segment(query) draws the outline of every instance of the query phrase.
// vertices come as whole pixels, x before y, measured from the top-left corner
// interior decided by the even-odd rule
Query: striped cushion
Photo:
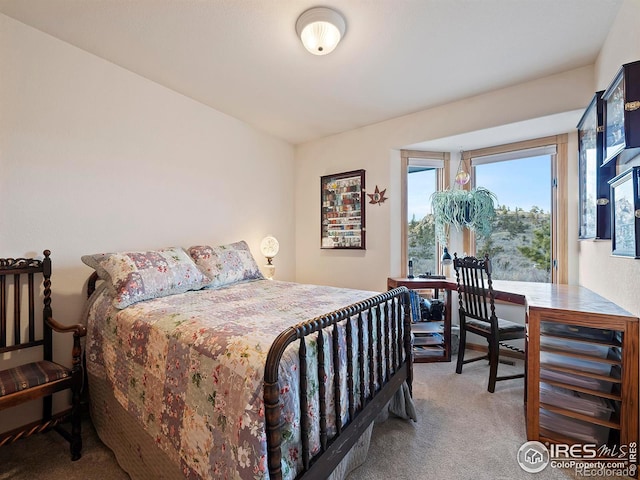
[[[0,371],[0,397],[36,386],[55,381],[64,378],[68,377],[72,374],[69,369],[55,363],[47,361],[40,361]]]

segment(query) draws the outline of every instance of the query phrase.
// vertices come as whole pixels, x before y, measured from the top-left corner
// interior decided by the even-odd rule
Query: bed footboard
[[[282,430],[280,389],[278,384],[280,363],[286,348],[295,341],[299,341],[300,367],[299,371],[301,422],[301,455],[303,467],[297,478],[312,479],[326,479],[406,379],[411,391],[412,376],[412,352],[411,347],[409,293],[405,287],[401,287],[288,328],[277,337],[268,354],[265,368],[264,385],[265,424],[268,455],[269,479],[282,480],[281,455]],[[319,383],[319,398],[320,452],[312,457],[309,444],[309,433],[310,417],[308,411],[306,346],[305,337],[325,329],[329,333],[334,364],[334,379],[336,434],[329,439],[327,425],[326,386],[323,381]],[[351,318],[357,319],[357,338],[353,338],[352,321],[345,322],[346,340],[347,371],[342,373],[338,367],[338,323]],[[348,402],[348,421],[343,424],[340,409],[340,397],[341,375],[346,375]],[[324,335],[317,335],[318,348],[317,371],[319,379],[327,378],[324,354]],[[359,378],[354,378],[353,364],[358,366]],[[359,382],[359,399],[356,398],[355,382]],[[368,334],[366,353],[364,334],[365,330]],[[356,353],[352,346],[355,342],[358,347]],[[379,340],[374,339],[374,330]],[[365,379],[365,368],[369,377]]]

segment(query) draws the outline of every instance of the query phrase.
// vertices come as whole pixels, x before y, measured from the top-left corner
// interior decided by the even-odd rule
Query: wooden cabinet
[[[579,239],[611,239],[610,190],[608,181],[616,175],[615,161],[603,165],[604,142],[604,131],[603,120],[604,104],[601,91],[595,94],[577,126],[579,147]]]
[[[609,181],[616,176],[617,165],[626,163],[640,154],[640,60],[622,66],[606,90],[595,94],[577,126],[578,131],[579,175],[579,239],[611,239],[611,209]]]
[[[414,362],[421,363],[439,361],[450,361],[450,344],[444,340],[444,321],[420,321],[412,324],[411,329],[414,339],[413,348],[414,358]]]
[[[627,445],[638,441],[638,319],[585,288],[565,286],[555,305],[536,305],[536,299],[528,298],[527,433],[528,439],[552,443],[609,445],[609,447]]]
[[[618,164],[626,162],[640,153],[640,60],[622,66],[613,80],[602,96],[604,103],[604,164],[616,160]]]
[[[446,279],[396,278],[388,278],[387,283],[388,289],[404,286],[419,293],[423,291],[437,298],[441,289],[444,293],[444,313],[442,321],[420,321],[412,323],[412,331],[414,339],[414,362],[418,363],[439,362],[451,362],[451,291],[455,288],[455,284]]]

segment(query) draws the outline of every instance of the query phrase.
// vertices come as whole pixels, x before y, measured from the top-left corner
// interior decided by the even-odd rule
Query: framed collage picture
[[[365,170],[355,170],[321,177],[321,249],[365,249],[365,211],[363,199],[365,191]]]

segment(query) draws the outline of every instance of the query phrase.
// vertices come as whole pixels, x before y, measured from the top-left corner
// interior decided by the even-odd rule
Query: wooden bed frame
[[[281,430],[283,426],[280,414],[281,403],[278,382],[280,361],[287,347],[294,342],[299,341],[299,355],[304,358],[306,351],[305,337],[325,329],[332,340],[333,359],[338,362],[338,323],[357,315],[358,339],[353,339],[351,322],[346,322],[347,354],[348,421],[342,426],[343,420],[340,415],[339,404],[341,380],[339,370],[335,368],[334,384],[337,432],[332,438],[328,437],[326,420],[327,408],[325,400],[326,386],[322,381],[319,386],[320,409],[319,413],[321,450],[316,456],[311,456],[309,445],[309,420],[307,392],[307,362],[300,362],[299,376],[300,388],[302,458],[303,468],[296,478],[308,480],[328,478],[406,380],[411,393],[413,370],[410,325],[411,321],[409,292],[406,287],[400,287],[365,300],[287,328],[274,341],[267,356],[265,368],[264,383],[265,426],[269,475],[270,480],[281,480]],[[324,336],[318,335],[317,378],[325,378]],[[95,290],[98,275],[95,271],[89,279],[87,291],[89,297]],[[363,324],[366,320],[369,333],[367,359],[364,354]],[[375,331],[384,333],[385,342],[375,342],[373,335],[375,321]],[[351,340],[357,340],[359,355],[355,358]],[[358,364],[359,378],[354,378],[353,362]],[[355,382],[359,382],[360,399],[355,398]],[[365,378],[365,365],[368,365],[369,378]]]

